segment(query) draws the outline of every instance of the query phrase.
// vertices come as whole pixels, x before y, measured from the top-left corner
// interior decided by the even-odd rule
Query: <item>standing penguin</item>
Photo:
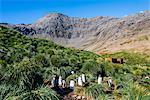
[[[73,92],[75,84],[74,80],[70,80],[70,88]]]
[[[113,85],[112,79],[113,78],[109,77],[108,84],[111,89],[112,83]]]
[[[66,88],[66,81],[64,80],[62,80],[62,88]]]
[[[59,76],[58,83],[59,86],[62,86],[62,78],[63,77]]]
[[[51,86],[54,87],[55,85],[55,77],[53,77],[51,81]]]
[[[78,86],[83,86],[82,79],[82,77],[80,75],[78,78]]]
[[[74,74],[74,71],[71,71],[71,74]]]
[[[58,88],[56,87],[58,87],[58,83],[59,77],[56,75],[54,83],[54,87]]]
[[[85,74],[82,74],[81,76],[83,84],[84,82],[85,84],[86,79],[85,78]]]
[[[101,84],[102,82],[102,78],[100,74],[98,77],[98,84]]]

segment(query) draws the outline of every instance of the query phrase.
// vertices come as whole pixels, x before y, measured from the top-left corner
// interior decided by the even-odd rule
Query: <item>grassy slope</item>
[[[136,53],[132,53],[122,52],[109,55],[104,55],[100,56],[93,53],[87,51],[77,50],[70,48],[65,48],[61,46],[54,44],[53,42],[42,39],[32,39],[22,35],[18,32],[4,27],[0,27],[0,80],[1,78],[0,85],[0,92],[0,99],[6,98],[16,98],[20,99],[25,97],[38,98],[46,98],[45,95],[47,95],[52,98],[55,98],[56,93],[42,86],[43,84],[43,80],[47,79],[51,79],[53,74],[61,74],[67,81],[78,76],[82,72],[86,73],[90,86],[94,87],[91,91],[91,87],[85,87],[87,94],[96,91],[97,87],[94,81],[92,81],[96,79],[96,75],[97,71],[104,71],[106,76],[112,76],[114,81],[115,85],[124,84],[128,87],[122,90],[122,94],[116,90],[111,94],[115,97],[125,98],[125,99],[132,95],[138,91],[142,96],[147,95],[144,91],[150,88],[145,82],[149,80],[144,80],[144,76],[150,75],[150,70],[149,66],[150,62],[149,56]],[[123,57],[126,61],[126,63],[122,65],[117,65],[103,60],[102,58],[106,58],[107,57]],[[70,75],[70,70],[76,70],[77,74],[75,75]],[[94,94],[93,98],[94,97],[98,97],[99,95],[102,91],[99,91],[100,93]],[[126,84],[130,81],[128,80],[135,81],[130,84]],[[40,91],[40,93],[36,95],[36,91]],[[103,96],[107,97],[107,93]],[[142,85],[139,86],[139,83],[142,83]],[[145,89],[140,90],[141,87]],[[49,94],[46,92],[53,92]],[[134,96],[136,97],[140,95]]]
[[[35,90],[40,87],[45,79],[51,79],[54,74],[59,74],[63,75],[63,78],[65,78],[69,75],[71,70],[77,70],[77,71],[82,68],[83,64],[89,61],[91,61],[95,62],[96,60],[99,56],[93,53],[87,51],[77,50],[76,50],[72,48],[65,48],[61,46],[54,44],[53,42],[42,39],[32,39],[25,36],[14,30],[6,28],[1,26],[0,29],[0,77],[1,81],[0,84],[2,89],[5,85],[5,88],[7,93],[12,93],[11,91],[7,91],[8,88],[11,88],[13,92],[13,90],[17,90],[30,91],[31,95],[32,95],[31,91]],[[3,96],[4,96],[1,90],[0,92],[1,96]],[[15,96],[18,95],[16,92]],[[15,87],[17,88],[12,88]]]

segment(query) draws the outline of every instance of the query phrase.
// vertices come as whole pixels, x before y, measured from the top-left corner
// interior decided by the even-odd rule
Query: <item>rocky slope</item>
[[[142,12],[125,17],[120,18],[108,17],[103,17],[103,16],[92,18],[83,18],[69,17],[65,15],[58,13],[50,14],[40,19],[36,22],[32,24],[24,25],[26,24],[19,24],[15,25],[11,24],[1,24],[1,25],[14,28],[26,35],[31,36],[29,37],[45,38],[50,39],[56,43],[63,45],[63,46],[72,47],[88,50],[93,51],[99,53],[109,52],[113,52],[125,50],[129,50],[137,52],[149,52],[150,50],[150,11],[146,11]]]

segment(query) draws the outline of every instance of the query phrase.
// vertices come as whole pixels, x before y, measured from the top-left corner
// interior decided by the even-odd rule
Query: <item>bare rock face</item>
[[[140,13],[139,13],[125,17],[120,18],[108,17],[103,17],[103,16],[92,18],[83,18],[69,17],[65,15],[58,13],[50,14],[40,19],[36,22],[32,24],[24,25],[26,24],[19,24],[15,25],[7,24],[1,24],[1,25],[14,28],[15,29],[21,32],[26,35],[33,37],[40,38],[46,38],[51,40],[58,44],[69,47],[73,47],[92,51],[99,53],[100,52],[114,52],[124,50],[135,50],[138,48],[137,50],[139,51],[147,50],[148,52],[150,49],[150,11],[145,11]],[[145,36],[146,39],[142,41],[138,39]],[[138,50],[140,47],[144,50]]]

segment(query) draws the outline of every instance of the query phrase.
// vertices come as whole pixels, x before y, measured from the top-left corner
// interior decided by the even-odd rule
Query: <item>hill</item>
[[[51,81],[54,75],[61,75],[63,79],[65,79],[68,85],[71,79],[76,80],[83,72],[86,77],[86,84],[82,87],[75,86],[75,90],[74,93],[95,99],[103,98],[107,100],[111,98],[118,99],[118,98],[123,99],[133,98],[134,99],[148,100],[150,93],[149,79],[144,77],[149,77],[150,73],[150,56],[144,54],[134,53],[120,52],[113,54],[98,55],[88,51],[85,51],[72,48],[67,48],[58,45],[49,40],[34,38],[30,38],[12,29],[4,27],[5,26],[0,26],[0,100],[36,100],[58,100],[58,99],[62,100],[62,94],[58,93],[55,89],[49,87],[49,85],[44,84],[45,80]],[[115,64],[104,59],[109,57],[123,58],[125,62],[124,64]],[[107,85],[107,76],[112,77],[115,88],[114,90],[109,92],[109,88]],[[97,73],[99,72],[105,76],[103,84],[97,84]],[[71,74],[72,69],[76,73]]]
[[[21,100],[23,99],[28,100],[32,100],[37,98],[37,100],[40,98],[47,100],[49,100],[48,98],[55,100],[58,100],[57,94],[52,90],[49,88],[45,86],[43,87],[44,83],[43,85],[44,80],[51,80],[54,75],[55,74],[59,75],[61,74],[63,78],[69,77],[68,76],[72,70],[77,71],[81,69],[83,65],[90,61],[91,61],[96,64],[96,59],[101,56],[95,54],[88,51],[74,50],[76,49],[70,48],[65,48],[54,43],[50,41],[42,39],[32,39],[27,37],[12,29],[7,28],[2,26],[0,26],[0,100],[7,99]],[[37,95],[36,91],[38,91]]]
[[[40,19],[34,23],[26,25],[24,24],[19,24],[15,25],[11,24],[1,24],[1,25],[14,28],[15,29],[21,32],[26,35],[31,37],[44,38],[49,39],[58,44],[68,47],[73,47],[95,52],[98,53],[107,52],[111,52],[124,51],[122,50],[129,51],[140,52],[149,53],[150,49],[150,21],[149,17],[150,15],[150,11],[146,11],[120,18],[111,17],[107,16],[101,16],[93,18],[82,18],[70,17],[59,13],[55,13],[49,14]]]

